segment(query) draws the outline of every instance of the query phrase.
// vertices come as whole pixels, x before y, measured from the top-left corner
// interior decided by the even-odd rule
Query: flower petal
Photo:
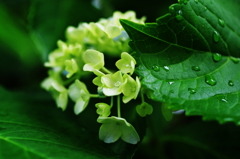
[[[99,132],[99,136],[100,140],[102,140],[106,143],[112,143],[116,141],[120,138],[121,134],[121,131],[119,126],[117,125],[115,124],[117,123],[111,122],[113,123],[108,123],[102,124],[102,126],[100,128]]]

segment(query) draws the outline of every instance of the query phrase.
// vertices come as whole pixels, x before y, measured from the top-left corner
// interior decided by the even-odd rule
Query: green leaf
[[[37,50],[33,42],[26,31],[26,27],[25,29],[23,25],[21,25],[20,20],[9,11],[5,6],[0,3],[0,17],[1,21],[0,30],[0,46],[1,50],[5,49],[12,50],[8,52],[8,53],[13,55],[21,60],[22,64],[22,65],[32,67],[32,66],[36,66],[36,62],[38,65],[40,62]]]
[[[240,70],[239,60],[231,57],[240,57],[239,51],[240,49],[240,21],[237,15],[239,15],[239,1],[229,1],[225,2],[221,0],[189,0],[170,6],[170,13],[157,19],[157,23],[148,23],[144,25],[140,25],[126,20],[121,20],[121,23],[129,35],[132,40],[129,44],[134,51],[134,56],[138,65],[135,72],[142,78],[141,82],[143,86],[151,90],[150,96],[154,100],[170,103],[172,109],[176,110],[180,109],[184,109],[187,115],[201,115],[206,119],[216,119],[221,123],[229,121],[233,121],[240,125],[240,106],[239,102],[240,88],[240,73],[236,70]],[[224,20],[225,25],[221,24]]]
[[[96,21],[102,15],[92,6],[91,1],[83,1],[73,0],[69,1],[63,0],[50,0],[52,1],[44,0],[33,0],[32,7],[31,5],[29,16],[29,28],[31,32],[32,39],[33,39],[36,45],[42,54],[45,59],[46,55],[56,47],[56,43],[58,39],[63,39],[66,28],[70,25],[77,27],[78,23],[83,22]]]
[[[120,158],[120,156],[114,153],[109,149],[103,143],[99,141],[98,136],[93,134],[80,125],[76,116],[71,111],[63,112],[55,107],[53,103],[48,101],[51,99],[44,93],[14,93],[14,94],[0,88],[0,154],[1,158],[7,158],[12,159],[16,158],[21,159],[32,159],[63,158],[74,159],[78,158],[105,159],[109,159]]]

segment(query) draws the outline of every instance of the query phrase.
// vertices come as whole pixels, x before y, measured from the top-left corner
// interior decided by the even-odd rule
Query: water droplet
[[[153,65],[152,68],[155,72],[158,72],[160,70],[159,66],[155,65]]]
[[[204,10],[207,10],[207,7],[205,7]]]
[[[115,82],[114,85],[115,87],[119,87],[122,83],[119,81]]]
[[[221,101],[227,103],[227,100],[223,98],[222,100],[221,98]]]
[[[222,59],[222,55],[217,53],[213,54],[213,60],[217,62],[221,60]]]
[[[195,94],[196,92],[196,90],[192,88],[188,88],[188,90],[190,93],[191,94]]]
[[[169,71],[169,67],[167,66],[165,66],[163,67],[165,71]]]
[[[200,67],[196,66],[192,66],[192,70],[196,71],[200,71]]]
[[[216,31],[214,31],[213,34],[213,38],[215,42],[218,42],[220,38],[220,34]]]
[[[240,58],[230,57],[230,58],[233,62],[237,64],[238,62],[239,64]]]
[[[131,66],[128,64],[126,64],[125,67],[127,67],[127,68]]]
[[[176,13],[176,18],[179,22],[180,21],[184,19],[182,16],[182,10],[178,10]]]
[[[175,82],[171,81],[167,83],[171,84],[169,85],[171,85]]]
[[[172,4],[169,8],[169,13],[171,13],[173,15],[175,13],[175,9],[173,5]]]
[[[205,82],[210,85],[213,86],[217,84],[217,81],[210,75],[206,75],[205,78]]]
[[[229,80],[228,85],[230,86],[234,86],[234,82],[231,80]]]
[[[193,0],[197,3],[200,1],[197,0]]]
[[[221,19],[219,19],[219,22],[220,26],[224,27],[225,25],[225,21]]]

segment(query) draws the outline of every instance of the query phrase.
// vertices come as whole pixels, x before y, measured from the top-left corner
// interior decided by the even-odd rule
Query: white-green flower
[[[130,101],[132,99],[136,99],[140,90],[141,86],[140,82],[137,76],[135,81],[130,75],[126,74],[122,77],[127,80],[127,81],[124,86],[122,91],[124,95],[123,98],[123,102],[126,103]]]
[[[106,143],[112,143],[116,141],[120,138],[124,141],[131,144],[137,144],[140,140],[140,138],[134,127],[123,118],[113,116],[111,117],[99,117],[97,120],[97,122],[102,123],[102,124],[99,131],[99,136],[100,140],[102,140]]]
[[[97,103],[95,106],[98,108],[96,112],[98,112],[96,113],[103,117],[108,117],[111,113],[110,109],[111,111],[111,106],[107,105],[109,104],[103,103]]]
[[[74,113],[77,115],[83,111],[87,106],[89,102],[90,98],[90,94],[87,89],[85,84],[84,83],[79,81],[80,80],[76,80],[71,86],[70,84],[69,91],[69,95],[71,99],[75,102],[76,102],[75,106],[74,107]]]
[[[41,87],[51,92],[54,99],[55,99],[57,106],[58,107],[62,109],[64,111],[66,109],[68,100],[68,90],[56,80],[54,78],[50,77],[46,78],[41,84]]]
[[[86,64],[84,65],[83,70],[85,71],[89,71],[93,72],[94,70],[98,70],[102,68],[104,65],[104,57],[103,53],[102,53],[98,51],[89,49],[90,50],[85,51],[83,54],[83,59]]]
[[[124,73],[130,73],[130,75],[132,75],[134,71],[136,62],[134,58],[129,54],[127,52],[123,52],[121,55],[121,59],[116,62],[116,65],[119,70]]]
[[[118,95],[122,93],[122,90],[127,81],[127,80],[123,78],[122,73],[119,71],[115,72],[117,73],[112,74],[108,74],[104,76],[101,77],[101,81],[103,85],[102,88],[103,86],[103,93],[107,96],[113,96]],[[97,82],[96,83],[97,85]]]
[[[136,110],[138,114],[142,117],[146,117],[144,116],[148,115],[152,114],[153,111],[153,107],[149,104],[145,102],[144,102],[139,105],[137,105]]]
[[[72,59],[70,60],[65,60],[65,67],[66,65],[65,70],[69,73],[65,76],[68,78],[69,78],[79,70],[79,68],[75,60],[76,59]]]

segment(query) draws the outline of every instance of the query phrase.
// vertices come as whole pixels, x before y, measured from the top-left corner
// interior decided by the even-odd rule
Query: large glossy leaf
[[[46,158],[59,159],[71,159],[82,158],[91,159],[98,158],[107,159],[120,158],[120,156],[114,153],[109,149],[103,143],[99,141],[98,136],[93,134],[83,127],[81,125],[78,121],[77,116],[74,115],[72,111],[63,112],[55,107],[54,103],[50,102],[45,93],[35,94],[37,93],[16,93],[14,94],[6,91],[1,88],[0,93],[0,158],[19,159],[48,159]]]
[[[152,91],[151,98],[155,100],[170,103],[173,109],[185,109],[187,115],[201,115],[206,119],[218,119],[220,122],[233,121],[240,125],[240,106],[239,102],[240,84],[239,77],[240,79],[240,65],[237,60],[231,57],[239,57],[240,43],[240,33],[239,29],[240,23],[238,16],[240,14],[239,9],[239,1],[205,0],[186,0],[170,6],[170,13],[157,19],[157,23],[153,23],[141,25],[124,20],[120,21],[132,40],[130,44],[135,53],[133,54],[137,61],[138,65],[136,72],[142,79],[141,81],[143,85]]]

